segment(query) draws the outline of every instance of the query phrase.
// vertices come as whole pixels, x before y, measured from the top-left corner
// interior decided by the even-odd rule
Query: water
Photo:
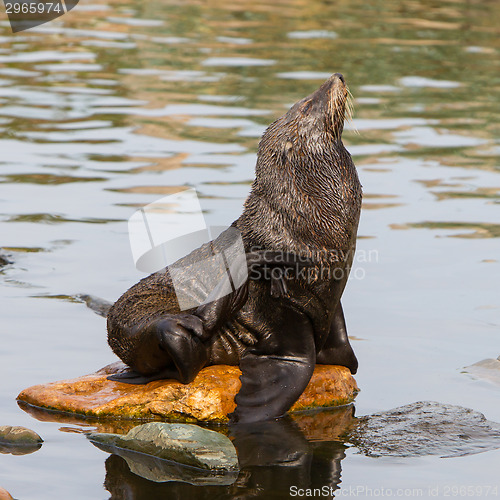
[[[110,498],[104,487],[106,456],[73,431],[82,425],[40,422],[19,409],[14,397],[26,386],[87,374],[115,360],[107,345],[104,321],[71,297],[81,292],[113,300],[143,275],[134,269],[129,248],[126,221],[135,209],[183,186],[194,186],[200,194],[209,224],[228,224],[238,216],[253,177],[257,141],[265,126],[336,71],[344,74],[355,100],[355,119],[343,138],[355,161],[365,193],[355,268],[342,302],[359,361],[357,415],[365,415],[421,400],[430,400],[472,408],[500,423],[499,387],[460,372],[463,367],[485,358],[496,358],[499,353],[500,184],[498,125],[500,94],[498,29],[500,9],[497,1],[329,2],[297,0],[278,2],[113,1],[98,3],[81,2],[72,12],[51,23],[13,36],[4,15],[0,24],[0,244],[13,262],[1,270],[1,379],[0,394],[1,424],[30,426],[46,439],[41,450],[29,456],[0,455],[0,484],[18,498]],[[459,495],[469,487],[498,487],[499,450],[458,458],[371,458],[349,448],[333,451],[341,460],[341,496],[371,497],[375,489],[401,496]],[[266,497],[289,498],[288,482],[271,474]]]

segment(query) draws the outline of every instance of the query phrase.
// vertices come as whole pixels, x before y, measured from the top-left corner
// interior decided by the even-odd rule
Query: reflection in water
[[[296,415],[273,421],[230,427],[230,436],[237,451],[240,467],[239,477],[221,476],[219,485],[231,484],[227,486],[210,487],[211,494],[228,495],[232,498],[266,498],[286,496],[293,490],[299,488],[326,489],[333,497],[341,482],[341,461],[348,446],[354,446],[358,452],[370,457],[420,457],[424,456],[459,457],[500,449],[500,424],[486,420],[484,415],[467,408],[433,402],[418,402],[383,412],[358,418],[353,418],[354,408],[348,407],[332,411],[317,412],[309,415]],[[150,458],[139,455],[118,453],[125,458],[128,467],[114,454],[106,460],[106,486],[116,500],[126,487],[127,499],[148,498],[141,495],[151,487],[175,499],[187,494],[189,498],[207,498],[208,492],[194,484],[209,484],[202,478],[196,483],[190,470],[156,459],[154,465]],[[177,482],[152,485],[145,480],[152,478],[156,481],[172,481],[177,473]],[[309,424],[315,420],[315,428],[311,429]],[[165,470],[161,474],[162,462]]]
[[[231,426],[218,426],[213,429],[228,435],[237,451],[240,472],[214,473],[114,446],[94,445],[111,455],[106,459],[106,475],[105,486],[114,499],[149,499],[161,494],[168,498],[191,498],[195,499],[216,498],[288,498],[291,490],[316,488],[327,492],[326,498],[332,498],[341,483],[341,462],[346,456],[346,450],[351,447],[355,453],[373,457],[394,457],[403,458],[433,456],[446,457],[461,457],[500,449],[500,424],[488,420],[479,412],[463,407],[426,401],[414,403],[371,415],[355,417],[353,405],[314,411],[292,413],[278,420]],[[137,425],[136,421],[84,419],[80,416],[45,410],[20,403],[20,407],[39,420],[71,423],[78,427],[62,427],[60,431],[87,434],[91,425],[96,427],[97,431],[124,434]]]
[[[338,489],[341,479],[341,462],[349,445],[344,443],[349,432],[356,422],[353,405],[330,409],[294,413],[281,419],[253,424],[239,424],[233,427],[217,426],[212,429],[228,435],[237,451],[240,469],[239,473],[230,472],[222,475],[209,474],[205,471],[121,448],[113,448],[113,454],[106,459],[106,475],[105,486],[115,500],[129,500],[159,498],[191,498],[196,499],[215,498],[288,498],[290,487],[305,488],[327,488],[329,492]],[[124,434],[137,425],[137,421],[112,419],[102,420],[37,408],[20,401],[19,406],[37,420],[57,422],[65,425],[59,429],[66,433],[86,434],[93,431]],[[109,449],[97,446],[109,453]]]
[[[293,420],[287,418],[258,424],[238,426],[229,432],[237,451],[241,469],[239,475],[233,478],[230,486],[196,486],[187,482],[193,482],[192,475],[186,480],[181,469],[177,469],[179,480],[168,482],[154,482],[137,475],[138,471],[146,469],[145,466],[132,468],[136,473],[131,472],[130,455],[125,459],[112,454],[106,461],[106,474],[105,487],[111,494],[111,499],[121,500],[126,499],[135,500],[165,497],[171,499],[242,498],[289,498],[290,488],[327,488],[332,494],[325,497],[331,499],[340,482],[341,470],[340,462],[345,456],[346,445],[339,441],[328,441],[318,442],[308,441],[299,427]],[[162,477],[158,470],[163,462],[164,474],[172,476],[172,465],[167,462],[156,459],[156,472],[158,479]],[[331,419],[334,426],[337,415],[334,411]],[[219,482],[227,484],[227,477],[222,476]]]
[[[358,403],[366,412],[381,408],[381,391],[394,407],[410,392],[473,406],[497,415],[496,395],[471,385],[456,370],[479,359],[498,355],[498,284],[500,231],[498,221],[500,87],[498,83],[500,4],[497,0],[463,1],[337,0],[246,1],[196,0],[100,0],[81,4],[56,21],[13,36],[4,16],[0,29],[0,248],[0,254],[2,351],[0,364],[7,374],[0,383],[1,418],[6,422],[16,418],[15,393],[34,383],[69,378],[110,363],[104,324],[71,298],[84,293],[112,300],[139,279],[130,256],[125,222],[134,210],[181,186],[195,187],[202,196],[209,224],[229,224],[238,216],[253,177],[257,142],[265,126],[336,71],[344,73],[355,101],[355,119],[343,136],[357,166],[366,197],[360,227],[359,252],[376,249],[381,259],[364,264],[367,279],[350,281],[344,305],[353,309],[351,333],[366,340],[355,347],[361,359],[358,381],[363,391]],[[25,476],[35,477],[41,486],[36,498],[50,498],[57,482],[58,498],[98,498],[102,479],[89,467],[81,467],[82,487],[60,480],[68,475],[67,449],[74,435],[51,443],[53,454],[35,453],[24,470],[18,463],[9,470],[11,456],[0,455],[0,467],[18,487],[8,488],[20,498],[33,496]],[[463,466],[442,470],[423,461],[413,466],[422,483],[446,481]],[[385,463],[384,468],[361,468],[367,484],[378,482],[381,469],[394,485],[406,487],[400,467]],[[298,423],[308,440],[334,440],[327,427],[316,425],[317,417]],[[476,477],[484,470],[477,458],[469,466]],[[91,446],[81,461],[96,459]],[[348,463],[357,474],[360,462]],[[46,433],[58,431],[45,422]],[[415,366],[426,376],[416,376]]]
[[[391,224],[390,227],[395,230],[403,230],[413,228],[422,228],[442,230],[447,230],[446,233],[441,230],[441,236],[446,236],[460,238],[500,238],[500,225],[491,223],[476,223],[454,222],[436,222],[426,221],[426,222],[406,224]]]
[[[126,449],[106,446],[95,442],[91,442],[98,448],[115,456],[122,458],[125,461],[132,476],[139,477],[154,483],[162,483],[173,482],[186,483],[193,486],[230,485],[234,483],[238,476],[238,472],[233,471],[222,473],[189,466],[180,464],[164,459]],[[109,482],[115,483],[114,479]]]
[[[42,443],[31,444],[27,445],[26,444],[21,446],[3,443],[0,443],[0,453],[3,454],[22,455],[26,455],[31,454],[37,451],[42,447]]]

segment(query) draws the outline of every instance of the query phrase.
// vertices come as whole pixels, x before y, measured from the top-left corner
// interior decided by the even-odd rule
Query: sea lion
[[[180,312],[168,268],[148,276],[132,287],[113,305],[108,315],[108,342],[113,350],[132,370],[111,379],[132,383],[141,383],[164,378],[173,378],[188,384],[204,366],[215,364],[239,365],[242,372],[240,390],[235,399],[237,406],[231,417],[232,422],[252,422],[275,418],[284,414],[298,398],[308,384],[316,363],[345,365],[355,374],[358,363],[348,339],[342,307],[340,301],[353,259],[362,193],[355,166],[341,139],[348,103],[348,90],[342,75],[335,73],[311,95],[298,102],[267,128],[259,144],[255,179],[241,215],[230,228],[240,231],[248,258],[249,278],[244,285],[227,295],[208,304]],[[204,245],[176,263],[177,269],[185,268],[215,251],[223,251],[231,246],[231,238],[227,230],[209,245]]]

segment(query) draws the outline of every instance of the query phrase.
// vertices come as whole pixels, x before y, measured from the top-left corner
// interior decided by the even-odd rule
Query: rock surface
[[[375,457],[383,456],[402,457],[411,457],[433,455],[444,457],[451,457],[469,455],[500,448],[500,424],[487,420],[484,415],[471,409],[457,406],[426,401],[414,403],[383,412],[358,418],[351,429],[346,434],[346,440],[356,447],[365,455]]]
[[[496,359],[485,359],[465,368],[464,367],[464,371],[478,378],[487,380],[496,384],[500,386],[500,356]]]
[[[3,488],[0,487],[0,500],[13,500],[12,496],[10,495],[8,491]]]
[[[0,426],[0,442],[17,445],[29,445],[41,443],[43,442],[43,439],[35,432],[27,428],[19,426]]]
[[[219,473],[238,470],[238,461],[236,450],[228,437],[220,433],[190,424],[172,424],[156,422],[152,422],[135,427],[125,435],[102,433],[92,433],[87,436],[92,442],[105,451],[115,452],[114,448],[125,450],[130,450],[187,466]],[[134,459],[132,454],[124,457],[132,468],[136,468],[136,464],[142,465],[140,461]],[[140,475],[144,476],[143,466]],[[162,482],[170,479],[162,478]]]
[[[201,371],[192,383],[185,385],[173,380],[155,381],[145,385],[133,385],[106,380],[109,374],[118,373],[127,367],[118,361],[93,374],[74,379],[30,387],[19,394],[18,400],[38,407],[96,417],[132,418],[154,420],[159,418],[189,422],[204,421],[227,422],[227,415],[235,409],[234,397],[241,387],[239,377],[241,373],[237,367],[222,365],[206,367]],[[358,391],[357,384],[347,368],[339,366],[318,365],[308,386],[300,398],[291,408],[291,412],[320,407],[330,407],[342,405],[352,402]]]
[[[0,267],[2,267],[11,264],[12,262],[7,256],[0,251]]]
[[[15,455],[19,455],[28,454],[38,450],[41,446],[43,439],[35,432],[24,427],[16,426],[0,426],[0,453],[9,453]]]

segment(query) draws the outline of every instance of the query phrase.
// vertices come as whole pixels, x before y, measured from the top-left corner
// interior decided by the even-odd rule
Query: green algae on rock
[[[135,427],[125,435],[105,433],[92,433],[87,435],[88,439],[99,444],[135,451],[185,465],[202,469],[229,471],[238,470],[238,460],[235,448],[228,437],[218,432],[190,424],[173,424],[158,422],[151,422]]]
[[[43,440],[37,433],[27,428],[19,426],[0,426],[0,453],[19,455],[29,454],[36,451],[41,447]]]

